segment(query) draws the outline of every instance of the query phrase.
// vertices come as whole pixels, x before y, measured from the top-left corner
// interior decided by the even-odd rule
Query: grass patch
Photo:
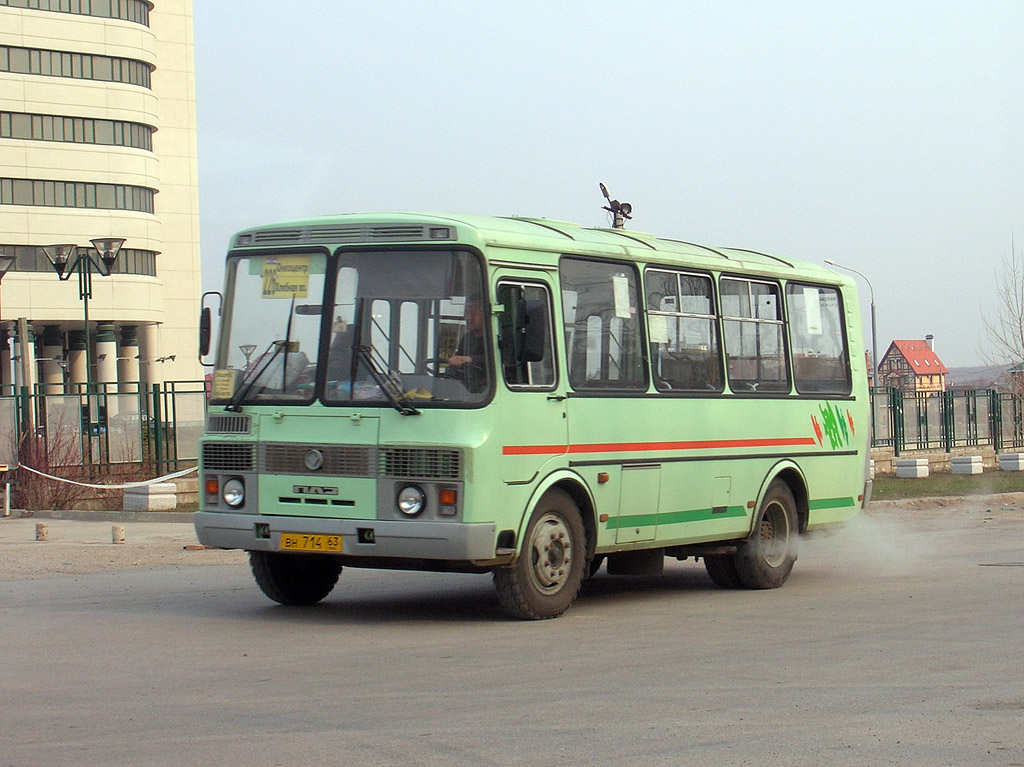
[[[954,475],[950,473],[933,473],[925,478],[912,478],[904,479],[893,476],[875,476],[871,498],[877,500],[895,500],[913,498],[948,496],[962,496],[1020,492],[1024,492],[1024,472],[1005,472],[988,470],[981,475]]]

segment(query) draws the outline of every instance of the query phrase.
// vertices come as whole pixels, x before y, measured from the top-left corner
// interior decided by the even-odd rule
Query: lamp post
[[[98,238],[90,240],[93,249],[81,248],[73,244],[62,244],[43,247],[46,255],[61,281],[68,281],[73,273],[77,273],[79,285],[79,297],[84,307],[84,324],[86,351],[86,402],[88,430],[91,438],[91,427],[92,411],[88,399],[93,389],[91,336],[89,325],[89,300],[92,296],[92,275],[94,271],[103,276],[109,276],[114,264],[118,253],[124,242],[124,238]],[[93,248],[98,256],[94,255]]]
[[[879,363],[877,352],[876,313],[876,308],[873,287],[868,277],[861,272],[851,267],[840,264],[830,259],[825,259],[824,262],[829,265],[849,271],[860,276],[867,284],[869,288],[870,298],[870,313],[872,344],[873,386],[880,386],[878,375],[879,369]]]
[[[3,276],[12,268],[16,261],[16,256],[10,255],[0,255],[0,283],[2,283]],[[2,311],[0,311],[0,341],[6,349],[8,340],[6,328],[2,323]],[[9,368],[0,379],[0,384],[4,378],[8,377],[11,372]],[[12,392],[14,387],[12,385]]]

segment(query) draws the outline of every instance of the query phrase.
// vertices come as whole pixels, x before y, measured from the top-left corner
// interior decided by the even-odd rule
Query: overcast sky
[[[978,364],[984,342],[982,315],[996,287],[999,264],[1024,237],[1024,2],[601,2],[379,2],[249,0],[246,4],[194,1],[204,287],[219,288],[227,239],[240,228],[313,215],[390,209],[540,216],[594,226],[607,226],[597,182],[634,207],[633,229],[710,245],[744,247],[816,262],[830,258],[867,274],[875,289],[880,355],[893,338],[918,339],[932,332],[940,357],[950,366]],[[861,281],[867,335],[867,288]]]

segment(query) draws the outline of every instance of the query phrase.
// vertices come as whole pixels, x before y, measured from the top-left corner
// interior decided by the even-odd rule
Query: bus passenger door
[[[536,273],[504,270],[500,273],[495,293],[497,306],[499,359],[499,394],[495,400],[502,449],[501,478],[506,483],[529,483],[538,476],[547,462],[563,460],[567,449],[567,427],[564,392],[558,379],[554,350],[552,290],[548,282],[537,277]]]

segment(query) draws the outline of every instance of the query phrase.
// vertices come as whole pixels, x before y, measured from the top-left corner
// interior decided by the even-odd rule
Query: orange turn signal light
[[[210,478],[205,481],[205,491],[207,495],[217,495],[219,491],[219,481],[215,478]]]
[[[441,488],[439,492],[439,504],[443,506],[453,506],[457,505],[458,494],[456,488]]]

